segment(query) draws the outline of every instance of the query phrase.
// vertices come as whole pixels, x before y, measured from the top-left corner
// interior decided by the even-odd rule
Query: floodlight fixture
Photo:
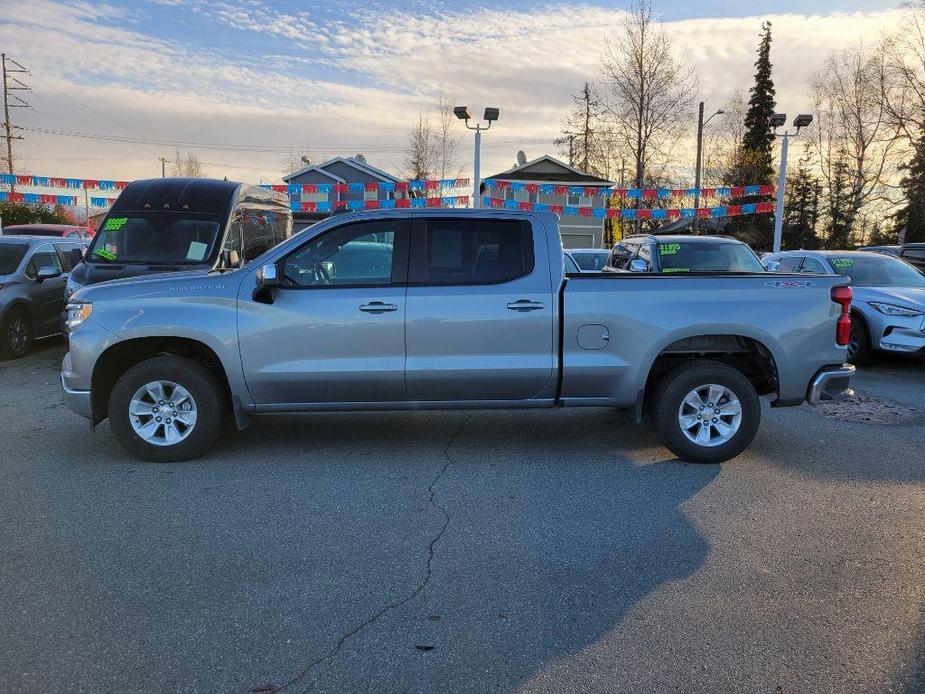
[[[470,120],[470,115],[467,106],[455,106],[453,111],[457,118],[461,120]]]
[[[484,111],[484,120],[488,121],[489,123],[493,121],[497,121],[500,113],[498,108],[491,107],[487,107]]]
[[[786,123],[787,115],[782,113],[776,113],[771,116],[769,120],[769,124],[772,128],[776,128],[781,127]]]
[[[813,116],[810,114],[800,114],[794,119],[793,124],[796,128],[808,127],[813,121]]]

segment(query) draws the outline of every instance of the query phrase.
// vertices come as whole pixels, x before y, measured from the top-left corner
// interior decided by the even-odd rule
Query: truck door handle
[[[507,304],[507,308],[514,311],[523,312],[545,309],[545,304],[524,299],[522,299],[517,301]]]
[[[359,310],[364,312],[376,314],[387,312],[396,311],[399,307],[395,304],[388,304],[381,301],[373,301],[367,304],[360,305]]]

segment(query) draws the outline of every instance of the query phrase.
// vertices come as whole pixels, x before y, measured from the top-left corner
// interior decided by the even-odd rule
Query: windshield
[[[610,251],[604,250],[599,251],[590,251],[578,252],[572,251],[571,255],[575,262],[581,270],[588,271],[599,271],[603,269],[609,259]]]
[[[917,270],[901,260],[885,255],[830,256],[828,260],[837,274],[850,278],[852,284],[871,287],[925,287],[925,277]]]
[[[28,248],[27,244],[12,244],[6,243],[0,245],[0,275],[6,275],[15,272],[23,258]]]
[[[671,242],[673,243],[658,243],[659,264],[662,272],[761,272],[765,271],[757,257],[749,247],[741,243],[719,242]]]
[[[220,244],[221,216],[212,214],[198,214],[179,212],[120,211],[105,219],[91,245],[88,255],[88,261],[100,263],[191,264],[209,263]]]

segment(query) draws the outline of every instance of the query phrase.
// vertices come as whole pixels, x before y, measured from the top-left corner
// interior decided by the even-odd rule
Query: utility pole
[[[698,121],[696,145],[695,185],[695,197],[694,202],[695,214],[693,223],[694,233],[699,233],[699,218],[696,211],[700,206],[700,196],[702,161],[702,154],[703,132],[704,127],[715,115],[722,115],[724,112],[721,108],[715,112],[704,122],[704,102],[700,101],[698,107]]]
[[[3,52],[0,57],[2,64],[2,77],[3,89],[5,138],[7,146],[7,168],[10,175],[14,175],[14,163],[12,141],[16,139],[23,139],[23,137],[12,133],[15,128],[11,123],[10,108],[30,108],[29,104],[17,95],[9,93],[13,91],[30,91],[32,89],[11,74],[16,73],[28,74],[28,70],[17,62],[7,57]],[[15,192],[15,182],[10,183],[10,192]],[[11,98],[16,101],[10,103]],[[8,63],[13,66],[9,68]]]
[[[161,157],[160,156],[159,160],[161,164],[162,174],[162,178],[164,178],[166,174],[165,173],[165,167],[167,160],[168,162],[167,158]]]

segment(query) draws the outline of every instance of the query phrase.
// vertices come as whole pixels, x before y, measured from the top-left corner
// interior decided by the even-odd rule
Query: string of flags
[[[537,184],[490,179],[486,179],[484,183],[487,188],[502,192],[508,191],[550,195],[567,195],[588,197],[599,196],[613,196],[629,199],[661,200],[691,197],[697,197],[698,188],[631,188],[584,186],[571,186],[548,184]],[[700,188],[700,198],[760,196],[769,196],[775,194],[775,185],[745,185],[736,186]]]
[[[445,188],[456,188],[467,187],[470,183],[469,179],[463,178],[454,179],[418,180],[403,182],[380,182],[329,184],[262,184],[261,187],[279,192],[287,193],[291,196],[307,194],[324,193],[350,193],[383,192],[407,193],[411,191],[436,191]]]
[[[485,196],[481,199],[485,207],[555,213],[564,216],[593,217],[603,219],[625,219],[629,220],[644,219],[671,220],[682,218],[715,218],[773,212],[774,202],[764,202],[714,207],[659,209],[599,207],[559,205],[502,199]]]
[[[122,191],[130,182],[124,181],[54,177],[31,175],[22,175],[0,174],[0,184],[35,187],[58,188],[72,189]]]
[[[5,201],[21,203],[46,205],[71,206],[78,206],[77,196],[30,193],[0,191],[0,201]],[[115,198],[100,197],[89,197],[89,206],[95,208],[109,208]]]
[[[469,196],[440,196],[442,197],[412,198],[405,198],[382,200],[345,200],[313,202],[309,201],[302,202],[293,200],[290,204],[292,211],[313,212],[329,212],[346,209],[351,211],[355,210],[445,207],[466,206],[469,202]]]

